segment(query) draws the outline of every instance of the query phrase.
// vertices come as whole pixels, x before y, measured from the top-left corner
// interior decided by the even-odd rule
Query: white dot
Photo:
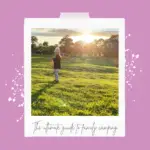
[[[128,36],[131,36],[131,34],[128,34]]]
[[[16,120],[16,122],[19,122],[19,120]]]
[[[21,97],[24,97],[24,95],[25,94],[21,93]]]
[[[7,86],[7,83],[4,85]]]
[[[142,70],[139,71],[142,72]]]
[[[138,55],[137,53],[136,58],[139,58],[139,54]]]
[[[132,101],[135,102],[135,100]]]
[[[11,101],[13,99],[10,97],[9,96],[8,101]]]

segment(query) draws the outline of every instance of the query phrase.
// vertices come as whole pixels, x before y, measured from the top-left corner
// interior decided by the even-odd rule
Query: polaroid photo
[[[24,112],[25,110],[24,133],[25,137],[97,137],[125,137],[125,20],[122,18],[91,18],[86,14],[70,14],[66,17],[54,18],[43,18],[39,19],[35,18],[26,18],[24,25],[24,81],[25,103]]]

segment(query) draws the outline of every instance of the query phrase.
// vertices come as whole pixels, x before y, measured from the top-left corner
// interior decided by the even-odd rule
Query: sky
[[[72,38],[74,42],[81,40],[82,40],[88,43],[88,42],[92,42],[93,40],[102,38],[105,39],[109,38],[111,35],[118,34],[118,30],[116,29],[96,29],[91,30],[91,32],[87,34],[82,32],[80,29],[60,29],[44,28],[33,28],[30,35],[35,36],[38,38],[38,43],[44,43],[42,42],[46,41],[50,44],[48,45],[53,45],[58,44],[61,39],[62,38],[67,35],[68,35]]]

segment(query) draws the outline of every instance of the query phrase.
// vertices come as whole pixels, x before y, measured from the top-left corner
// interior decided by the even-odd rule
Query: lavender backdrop
[[[23,150],[60,149],[71,150],[82,149],[91,150],[89,149],[100,150],[98,149],[108,150],[112,149],[119,150],[135,149],[136,150],[148,150],[150,147],[149,137],[150,125],[149,119],[150,111],[149,107],[150,103],[148,96],[149,88],[148,86],[150,81],[149,78],[149,56],[150,52],[148,51],[149,45],[149,31],[150,23],[148,22],[149,16],[149,0],[142,1],[130,0],[122,1],[124,0],[73,0],[54,0],[56,1],[44,0],[40,1],[34,0],[1,0],[0,3],[0,46],[1,51],[0,56],[0,67],[1,71],[0,78],[0,91],[1,95],[0,112],[0,149],[5,150]],[[16,119],[21,117],[24,107],[18,108],[18,103],[22,104],[21,96],[17,94],[17,98],[20,96],[20,102],[18,99],[14,102],[8,102],[8,98],[12,97],[13,93],[11,89],[12,85],[12,80],[17,76],[15,68],[23,74],[23,69],[20,68],[23,66],[23,34],[24,18],[50,18],[59,17],[60,12],[90,12],[90,17],[105,18],[116,18],[120,17],[126,19],[126,35],[131,34],[131,36],[127,38],[126,43],[127,52],[127,62],[132,62],[132,54],[141,56],[135,62],[136,66],[135,75],[131,82],[132,87],[126,84],[126,138],[24,138],[24,122],[22,118],[17,124]],[[23,84],[23,78],[19,84],[19,85]],[[129,72],[129,67],[126,72],[127,76]]]

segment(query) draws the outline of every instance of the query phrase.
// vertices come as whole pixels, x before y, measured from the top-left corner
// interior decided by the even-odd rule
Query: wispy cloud
[[[74,36],[78,36],[82,34],[82,32],[80,32],[76,29],[56,29],[40,28],[33,28],[32,31],[32,35],[37,36],[47,36],[51,37],[50,36],[52,37],[57,36],[55,37],[60,36],[58,37],[63,36],[67,36],[65,35]],[[118,34],[118,29],[102,29],[98,30],[92,30],[94,31],[90,33],[93,35],[100,36],[110,36],[114,34]]]
[[[32,29],[32,35],[39,36],[63,36],[67,35],[72,36],[81,35],[82,33],[77,31],[66,29]]]

